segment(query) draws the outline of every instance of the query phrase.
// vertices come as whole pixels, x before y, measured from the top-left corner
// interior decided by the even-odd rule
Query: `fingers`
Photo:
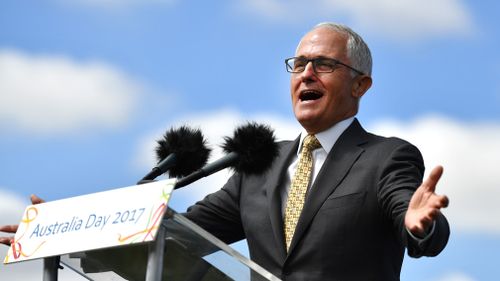
[[[4,226],[0,226],[0,232],[11,233],[16,233],[18,229],[18,225],[2,225]],[[0,244],[8,245],[9,246],[13,243],[14,239],[14,237],[0,237]],[[39,204],[45,202],[45,201],[34,194],[30,196],[31,203],[34,204]]]
[[[409,207],[405,216],[405,226],[414,234],[420,235],[425,233],[436,219],[440,216],[442,208],[446,208],[449,204],[449,200],[447,196],[443,195],[436,195],[435,190],[436,186],[442,175],[443,171],[443,166],[436,166],[431,172],[429,176],[413,195],[410,201]]]
[[[425,234],[434,221],[439,217],[441,213],[441,209],[447,206],[449,202],[447,197],[443,195],[439,195],[433,194],[426,201],[426,203],[421,205],[416,208],[409,208],[405,216],[405,224],[408,229],[414,234],[419,235]]]
[[[44,200],[33,194],[30,197],[30,199],[33,205],[42,203],[46,202]]]
[[[408,230],[414,235],[420,237],[424,236],[425,230],[423,226],[424,225],[419,224],[417,225],[415,225],[410,228],[411,227],[407,227]]]
[[[406,227],[410,232],[419,237],[424,237],[428,231],[433,221],[430,217],[426,216],[427,217],[423,217],[418,221],[412,222],[414,223],[409,222],[405,222]]]
[[[439,208],[444,208],[448,207],[449,203],[449,200],[447,196],[445,195],[439,195],[441,196],[437,196],[437,199]]]
[[[0,237],[0,244],[3,244],[9,246],[13,243],[14,239],[13,237]]]
[[[421,223],[425,225],[431,225],[434,220],[436,220],[441,213],[441,209],[447,207],[449,202],[448,197],[443,195],[439,196],[437,195],[433,195],[430,202],[428,204],[426,208],[421,211],[422,215],[420,219]]]
[[[0,232],[13,233],[14,233],[17,231],[18,227],[18,225],[3,225],[5,226],[0,226]],[[13,243],[14,237],[0,237],[0,244],[3,244],[9,246]]]
[[[440,214],[441,213],[439,209],[428,209],[425,211],[420,213],[417,218],[414,217],[415,220],[405,220],[405,224],[408,229],[409,230],[414,234],[421,237],[425,236],[428,232],[433,223]]]
[[[17,232],[18,226],[19,225],[2,225],[4,226],[0,226],[0,232],[13,233]]]
[[[449,200],[447,196],[445,195],[440,195],[432,194],[428,200],[427,205],[427,207],[432,208],[438,209],[445,208],[448,206],[449,202]]]

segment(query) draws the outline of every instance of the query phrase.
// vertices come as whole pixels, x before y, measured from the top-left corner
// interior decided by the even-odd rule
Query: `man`
[[[437,255],[446,245],[449,235],[449,225],[439,210],[448,205],[448,197],[436,195],[434,191],[442,172],[442,167],[435,168],[423,184],[423,160],[417,148],[405,141],[395,138],[383,138],[366,132],[355,118],[360,99],[371,86],[371,56],[368,48],[361,38],[348,27],[331,23],[324,23],[315,27],[303,37],[297,48],[295,57],[286,60],[287,69],[291,74],[291,93],[293,112],[304,130],[298,139],[279,144],[279,156],[265,174],[251,176],[235,173],[221,190],[208,196],[189,209],[186,216],[227,243],[247,238],[250,255],[253,260],[283,280],[399,280],[405,247],[412,257]],[[308,152],[309,142],[321,145]],[[5,226],[2,231],[14,230],[12,226]],[[1,242],[9,243],[5,237]]]
[[[405,141],[395,138],[383,138],[366,132],[355,118],[360,99],[372,85],[370,51],[361,38],[348,27],[331,23],[324,23],[315,27],[303,37],[297,48],[295,57],[286,60],[287,69],[291,74],[291,95],[294,114],[304,130],[295,141],[280,143],[280,153],[270,170],[263,175],[255,176],[234,174],[220,191],[210,195],[189,209],[186,216],[227,243],[247,238],[251,258],[283,280],[399,280],[405,246],[410,256],[416,257],[437,255],[446,245],[449,235],[449,225],[439,210],[448,205],[448,197],[436,195],[434,191],[442,172],[442,167],[436,167],[422,184],[424,169],[422,157],[417,148]],[[310,153],[312,158],[312,174],[306,191],[298,191],[295,170],[302,170],[301,148],[307,135],[314,135],[321,145]],[[297,194],[302,197],[303,204],[295,204]]]

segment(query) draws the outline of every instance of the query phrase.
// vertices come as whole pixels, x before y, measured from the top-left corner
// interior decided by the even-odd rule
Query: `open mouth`
[[[302,91],[299,96],[300,101],[307,101],[316,100],[322,97],[323,95],[322,93],[312,90],[304,90],[306,91]]]

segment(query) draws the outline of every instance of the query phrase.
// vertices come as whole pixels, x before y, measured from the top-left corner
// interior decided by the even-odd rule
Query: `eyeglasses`
[[[346,67],[360,75],[364,75],[364,73],[336,59],[330,58],[321,57],[315,58],[310,58],[312,59],[301,57],[293,57],[291,58],[287,58],[285,61],[287,72],[292,73],[300,73],[304,71],[308,63],[311,62],[314,70],[317,73],[330,73],[334,71],[337,67],[337,65],[341,65]]]

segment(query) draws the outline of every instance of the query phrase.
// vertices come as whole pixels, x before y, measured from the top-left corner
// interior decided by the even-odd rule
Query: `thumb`
[[[429,176],[425,181],[423,184],[429,191],[434,192],[437,184],[441,177],[443,173],[443,167],[439,165],[439,166],[434,167]]]
[[[30,197],[30,199],[33,205],[42,203],[46,202],[44,200],[33,194]]]

